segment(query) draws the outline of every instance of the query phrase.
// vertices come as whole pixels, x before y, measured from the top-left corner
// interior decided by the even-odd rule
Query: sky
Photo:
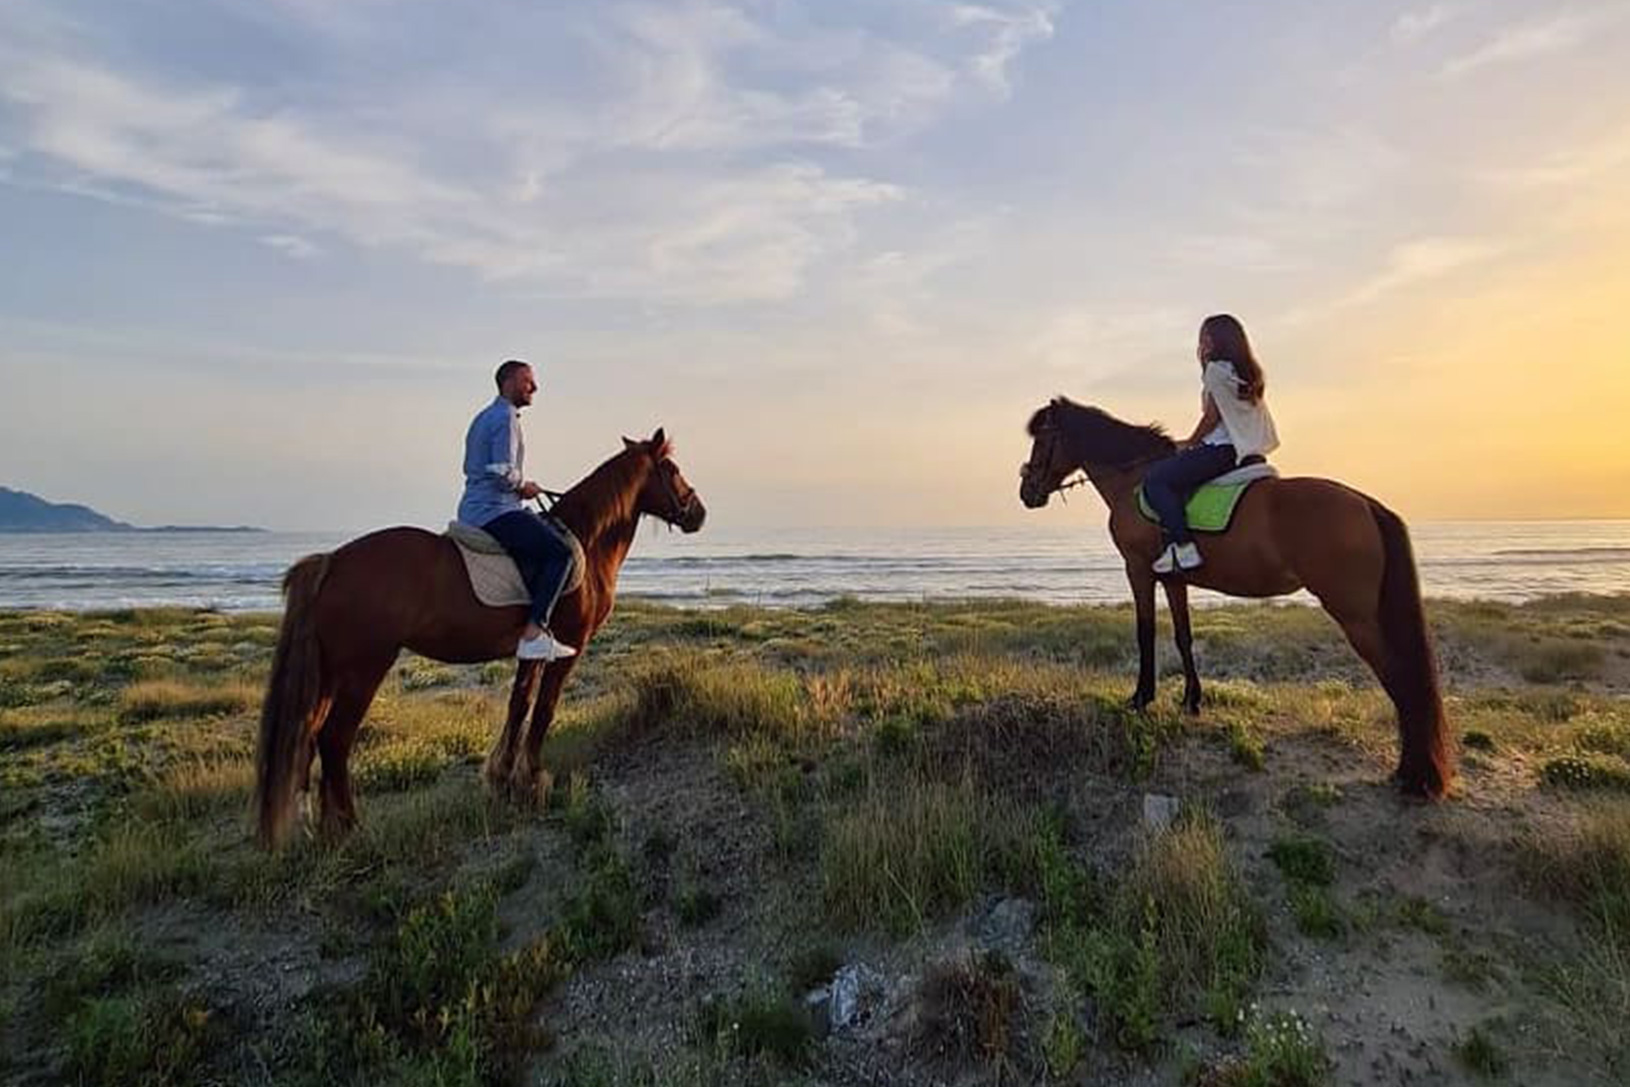
[[[730,3],[515,0],[0,0],[0,483],[142,523],[240,523],[324,531],[445,522],[458,501],[463,432],[505,357],[532,360],[543,389],[525,416],[529,476],[559,488],[661,425],[718,526],[1001,526],[1082,513],[1022,511],[1016,493],[1028,414],[1057,393],[1186,434],[1199,412],[1194,333],[1206,313],[1232,311],[1246,323],[1266,372],[1284,472],[1341,478],[1413,518],[1630,517],[1630,349],[1630,0],[1438,2],[1247,0],[770,0]]]

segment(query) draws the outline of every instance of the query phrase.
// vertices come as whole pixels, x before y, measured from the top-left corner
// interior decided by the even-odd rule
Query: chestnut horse
[[[1020,499],[1027,508],[1040,508],[1080,468],[1110,509],[1109,531],[1125,562],[1136,608],[1139,678],[1131,704],[1140,711],[1154,699],[1155,583],[1160,580],[1165,590],[1185,677],[1183,706],[1198,714],[1202,691],[1194,664],[1187,592],[1189,584],[1240,597],[1271,597],[1307,588],[1338,623],[1354,649],[1375,673],[1397,711],[1401,752],[1394,778],[1407,794],[1436,799],[1446,792],[1453,774],[1434,656],[1424,617],[1410,539],[1402,519],[1374,499],[1334,481],[1308,477],[1260,480],[1245,491],[1227,532],[1195,535],[1204,563],[1199,569],[1158,578],[1151,566],[1162,547],[1161,531],[1137,511],[1137,488],[1152,463],[1175,453],[1175,444],[1160,427],[1125,424],[1102,411],[1061,397],[1035,412],[1027,428],[1033,441],[1030,459],[1021,469]]]
[[[418,528],[396,527],[361,536],[330,553],[306,556],[289,569],[282,584],[287,601],[262,712],[256,767],[255,805],[260,843],[273,848],[286,837],[315,757],[321,755],[321,828],[328,833],[344,832],[357,821],[347,758],[373,695],[403,648],[443,662],[479,662],[513,655],[527,618],[526,606],[487,607],[476,600],[460,553],[449,539]],[[526,797],[536,790],[541,746],[566,679],[613,608],[617,578],[642,515],[650,515],[690,533],[702,528],[706,507],[672,459],[670,446],[661,428],[649,441],[632,441],[559,499],[552,512],[581,542],[586,563],[581,588],[562,596],[551,618],[551,631],[580,652],[562,661],[519,661],[504,728],[485,765],[490,786]]]

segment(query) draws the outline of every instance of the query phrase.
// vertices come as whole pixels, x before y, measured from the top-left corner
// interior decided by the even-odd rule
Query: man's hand
[[[537,483],[530,481],[524,481],[518,489],[518,493],[522,500],[530,500],[535,498],[543,493],[543,489]]]

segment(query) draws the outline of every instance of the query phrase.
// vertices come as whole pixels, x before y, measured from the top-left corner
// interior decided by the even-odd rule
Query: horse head
[[[673,445],[660,426],[649,440],[641,441],[624,438],[625,451],[650,456],[652,469],[638,495],[635,507],[637,512],[655,517],[688,534],[696,532],[702,527],[706,517],[706,507],[696,491],[685,478],[673,455]]]
[[[1035,509],[1046,506],[1052,493],[1056,492],[1065,479],[1080,463],[1069,456],[1068,445],[1062,426],[1063,398],[1059,397],[1035,412],[1026,428],[1032,439],[1032,447],[1029,458],[1020,468],[1020,499],[1026,508]]]

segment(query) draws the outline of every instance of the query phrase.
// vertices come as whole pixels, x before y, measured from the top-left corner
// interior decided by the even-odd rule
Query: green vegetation
[[[1326,617],[1307,608],[1204,608],[1194,619],[1208,700],[1198,720],[1184,715],[1164,639],[1161,693],[1146,713],[1127,710],[1133,654],[1129,608],[1053,608],[1013,601],[681,612],[626,600],[578,670],[543,751],[556,785],[539,808],[523,810],[485,795],[478,770],[503,714],[510,663],[458,666],[403,655],[374,704],[353,760],[364,821],[339,844],[301,838],[277,856],[254,850],[247,835],[257,711],[276,632],[276,618],[181,610],[0,614],[0,1074],[83,1083],[316,1082],[642,1084],[799,1082],[832,1053],[803,999],[850,963],[887,963],[902,1059],[1006,1082],[1058,1081],[1112,1065],[1171,1081],[1187,1061],[1217,1084],[1322,1084],[1333,1063],[1309,1023],[1252,1005],[1314,937],[1321,956],[1429,954],[1424,972],[1468,1000],[1519,1004],[1551,1052],[1576,1055],[1581,1075],[1623,1076],[1630,1051],[1630,702],[1618,694],[1630,645],[1630,601],[1567,599],[1527,605],[1433,604],[1430,615],[1445,661],[1469,663],[1446,680],[1451,723],[1471,751],[1463,789],[1500,809],[1402,807],[1380,781],[1396,753],[1389,704]],[[1461,891],[1466,870],[1492,880],[1510,866],[1535,904],[1564,918],[1531,940]],[[1519,1079],[1530,1057],[1487,1023],[1440,1042],[1470,1074]],[[1139,825],[1144,790],[1182,796],[1182,815],[1162,830]],[[1029,919],[991,948],[978,927],[998,902]],[[1423,848],[1437,848],[1434,885],[1401,890]]]

